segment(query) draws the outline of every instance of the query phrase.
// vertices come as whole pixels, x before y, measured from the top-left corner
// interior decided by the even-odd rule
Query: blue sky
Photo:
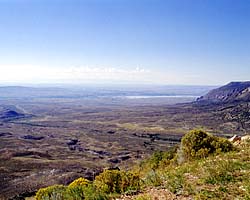
[[[101,0],[0,0],[0,83],[17,82],[24,83],[97,83],[107,82],[120,83],[134,83],[212,85],[223,84],[232,81],[249,79],[250,71],[250,1],[245,0]]]

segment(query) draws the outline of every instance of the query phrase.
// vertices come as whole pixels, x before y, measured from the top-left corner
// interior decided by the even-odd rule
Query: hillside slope
[[[246,81],[248,82],[232,82],[224,86],[212,90],[207,94],[199,98],[198,101],[202,101],[218,103],[226,103],[240,101],[247,102],[245,101],[250,101],[250,81]]]
[[[106,170],[97,176],[92,183],[81,178],[74,181],[68,186],[62,186],[58,185],[38,190],[36,196],[37,200],[53,200],[55,196],[68,200],[75,199],[83,199],[90,200],[99,199],[106,200],[111,199],[128,200],[132,199],[137,200],[172,200],[177,199],[181,200],[190,199],[249,199],[250,193],[250,183],[249,179],[250,171],[250,165],[249,156],[250,154],[249,141],[245,139],[233,144],[229,141],[223,138],[217,137],[200,130],[195,130],[186,134],[183,138],[180,147],[167,152],[157,152],[147,159],[135,166],[129,171],[125,171],[117,169]]]
[[[127,196],[125,195],[120,199],[125,200],[135,199],[133,200],[151,200],[155,199],[168,200],[188,200],[195,199],[199,200],[212,199],[222,199],[226,200],[231,199],[249,199],[250,193],[250,183],[249,179],[250,171],[250,164],[249,157],[250,153],[249,146],[250,144],[247,142],[238,146],[238,151],[234,151],[229,153],[222,153],[215,156],[211,156],[205,159],[188,162],[178,166],[161,167],[155,171],[155,177],[158,177],[159,186],[152,186],[147,188],[142,192],[134,196]]]
[[[245,82],[232,82],[228,84],[218,88],[212,90],[205,95],[198,98],[196,102],[193,103],[194,107],[204,110],[204,112],[210,110],[211,113],[213,113],[214,121],[220,121],[221,126],[226,127],[229,132],[230,126],[234,127],[234,131],[241,132],[245,134],[249,132],[250,128],[250,81]]]

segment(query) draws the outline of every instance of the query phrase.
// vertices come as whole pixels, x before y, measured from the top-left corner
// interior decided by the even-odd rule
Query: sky
[[[0,84],[22,83],[97,83],[164,84],[197,85],[218,85],[233,81],[250,80],[250,0],[244,0],[0,0]]]

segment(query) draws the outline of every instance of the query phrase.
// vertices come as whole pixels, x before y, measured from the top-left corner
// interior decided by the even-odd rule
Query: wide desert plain
[[[166,150],[180,142],[182,136],[188,131],[196,128],[203,129],[214,134],[229,137],[235,133],[244,134],[249,128],[248,124],[243,124],[238,119],[237,111],[233,110],[231,106],[210,105],[195,103],[196,98],[211,89],[213,87],[206,87],[162,88],[155,91],[143,89],[139,90],[130,89],[124,90],[112,89],[104,90],[100,88],[96,90],[90,89],[83,91],[79,89],[75,90],[67,88],[40,88],[16,87],[1,87],[0,92],[1,96],[0,101],[0,181],[0,199],[5,199],[32,195],[39,188],[54,184],[67,184],[81,176],[92,179],[105,168],[117,167],[126,169],[133,163],[137,163],[155,151],[160,150]]]

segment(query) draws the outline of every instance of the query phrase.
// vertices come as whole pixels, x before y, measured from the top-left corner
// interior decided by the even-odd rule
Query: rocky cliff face
[[[223,103],[242,102],[249,102],[250,100],[250,81],[246,81],[248,82],[232,82],[226,85],[210,91],[209,93],[197,99],[198,102],[204,102],[219,103]]]

